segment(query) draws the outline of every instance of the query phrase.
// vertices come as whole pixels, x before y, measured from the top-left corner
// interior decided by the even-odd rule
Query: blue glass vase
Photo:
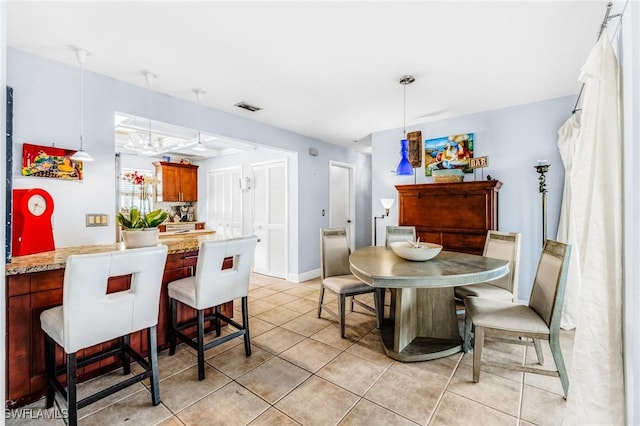
[[[408,158],[408,151],[409,153],[408,145],[408,141],[404,138],[401,142],[401,151],[400,149],[401,159],[398,165],[396,175],[413,175],[414,171],[410,162]]]

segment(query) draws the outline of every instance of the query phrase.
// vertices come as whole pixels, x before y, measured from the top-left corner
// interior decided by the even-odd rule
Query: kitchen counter
[[[67,257],[71,255],[80,254],[99,253],[111,251],[124,250],[123,242],[113,244],[82,246],[63,248],[52,251],[23,256],[12,257],[11,262],[5,266],[5,275],[13,275],[61,269],[65,268]],[[201,241],[214,240],[217,238],[213,231],[200,230],[170,235],[164,232],[165,236],[161,236],[160,243],[168,246],[168,253],[173,254],[194,251],[198,251]]]
[[[197,236],[204,235],[215,234],[215,231],[203,229],[198,230],[188,230],[170,231],[160,232],[159,237],[164,240],[169,237],[192,236]]]

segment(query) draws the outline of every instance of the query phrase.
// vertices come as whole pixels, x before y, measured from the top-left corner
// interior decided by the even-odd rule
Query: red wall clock
[[[19,256],[55,250],[52,226],[52,216],[54,208],[53,200],[50,194],[46,191],[40,188],[35,188],[31,189],[13,189],[12,235],[12,256]]]

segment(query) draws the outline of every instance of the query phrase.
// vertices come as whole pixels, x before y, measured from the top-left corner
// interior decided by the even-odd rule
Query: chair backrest
[[[388,246],[393,242],[412,240],[410,241],[416,241],[416,231],[415,226],[386,226],[386,234],[385,245]]]
[[[498,279],[491,281],[491,284],[505,289],[513,294],[514,300],[517,300],[518,290],[519,260],[520,256],[520,233],[513,233],[501,232],[493,230],[489,230],[486,237],[483,255],[489,257],[510,261],[510,270],[508,274]]]
[[[140,330],[156,325],[158,321],[159,299],[167,252],[167,245],[159,245],[154,247],[143,248],[96,254],[72,255],[68,257],[64,274],[63,297],[64,346],[67,353],[73,353],[78,350]],[[107,294],[108,277],[131,275],[131,282],[128,290]]]
[[[559,329],[561,313],[563,305],[564,296],[567,272],[571,249],[570,245],[547,239],[540,257],[529,302],[529,307],[535,311],[547,324],[553,333]]]
[[[196,282],[196,309],[202,309],[219,305],[238,298],[247,296],[248,294],[252,262],[253,262],[257,240],[256,236],[214,241],[203,241],[200,246],[195,276]],[[233,267],[226,269],[222,269],[224,260],[229,257],[233,257]]]
[[[345,229],[320,229],[320,236],[321,270],[321,279],[339,275],[346,275],[351,273],[349,262],[350,249]]]

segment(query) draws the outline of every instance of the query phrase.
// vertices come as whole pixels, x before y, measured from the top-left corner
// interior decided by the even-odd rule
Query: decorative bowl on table
[[[395,254],[407,260],[414,261],[425,261],[433,258],[439,254],[442,249],[442,246],[438,244],[422,242],[416,243],[408,241],[403,241],[399,242],[394,242],[390,244],[391,248]]]

